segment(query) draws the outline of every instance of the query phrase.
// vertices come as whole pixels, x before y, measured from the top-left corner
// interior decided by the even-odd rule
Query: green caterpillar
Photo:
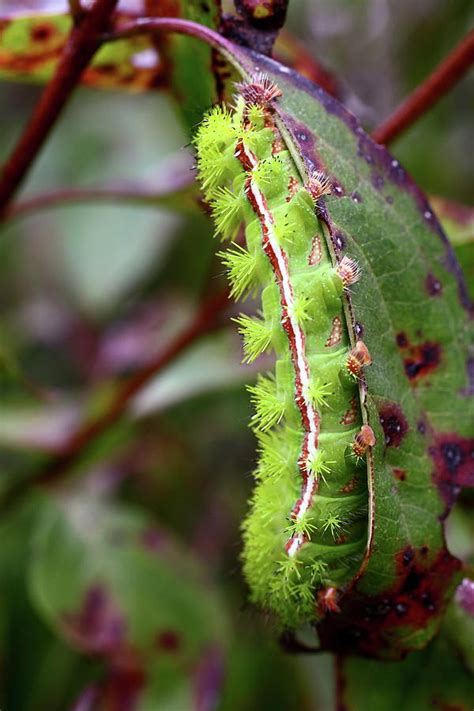
[[[371,358],[362,341],[351,344],[345,316],[349,288],[359,280],[358,264],[346,256],[333,265],[318,214],[320,197],[331,192],[329,181],[317,173],[304,185],[278,128],[273,107],[282,92],[262,74],[239,86],[233,110],[217,105],[205,116],[195,138],[200,183],[205,200],[210,204],[218,233],[232,244],[221,256],[229,274],[232,296],[237,299],[261,289],[262,311],[258,317],[241,316],[236,320],[243,339],[244,360],[250,362],[271,348],[276,354],[275,373],[259,376],[256,385],[248,388],[255,411],[251,423],[257,435],[260,457],[255,473],[256,483],[251,510],[244,524],[244,570],[254,602],[276,615],[283,626],[290,627],[322,617],[328,610],[337,611],[338,592],[353,579],[363,560],[368,534],[366,452],[376,442],[371,428],[363,423],[360,399],[361,377]],[[245,247],[239,241],[240,225],[245,224]]]

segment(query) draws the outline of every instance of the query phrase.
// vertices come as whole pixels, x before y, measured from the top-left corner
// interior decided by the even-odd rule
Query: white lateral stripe
[[[302,331],[294,316],[294,299],[288,269],[275,233],[273,217],[267,209],[263,195],[252,177],[250,181],[250,188],[264,221],[270,245],[276,257],[282,278],[282,288],[287,307],[289,318],[295,338],[296,354],[297,354],[295,367],[302,387],[302,395],[309,425],[309,430],[307,440],[308,455],[305,464],[307,471],[309,471],[309,464],[317,450],[317,442],[319,426],[318,420],[312,403],[307,397],[310,381],[304,345],[304,340]],[[309,474],[306,480],[300,505],[296,517],[297,521],[301,520],[311,506],[315,479],[314,474]],[[293,557],[304,543],[304,537],[301,533],[292,538],[291,544],[287,551],[289,556]],[[246,146],[242,143],[244,152],[253,169],[259,163],[253,153],[247,150]]]

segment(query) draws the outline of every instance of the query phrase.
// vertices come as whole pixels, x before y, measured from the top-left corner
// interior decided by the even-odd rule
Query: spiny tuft
[[[255,428],[264,432],[280,422],[285,412],[285,404],[277,397],[276,384],[274,378],[259,375],[255,386],[247,386],[247,390],[251,395],[251,401],[255,409],[255,413],[251,419],[251,423]]]
[[[233,319],[239,326],[238,330],[243,339],[243,343],[244,357],[243,362],[250,363],[252,362],[270,347],[272,336],[272,330],[263,319],[250,317],[242,313],[239,317]]]
[[[301,325],[306,321],[311,319],[309,312],[310,307],[313,301],[313,299],[305,294],[303,293],[294,298],[293,306],[291,315],[296,319],[297,323]]]
[[[227,270],[231,288],[230,294],[232,298],[238,300],[258,286],[257,279],[257,261],[255,256],[246,249],[237,244],[233,248],[219,253],[218,254]]]
[[[331,385],[328,383],[324,383],[320,378],[316,376],[309,385],[307,394],[312,403],[318,407],[328,407],[327,399],[333,394]]]
[[[234,193],[226,187],[220,187],[214,193],[211,202],[212,215],[216,225],[216,230],[225,239],[230,239],[234,237],[241,221],[241,202],[239,196]]]

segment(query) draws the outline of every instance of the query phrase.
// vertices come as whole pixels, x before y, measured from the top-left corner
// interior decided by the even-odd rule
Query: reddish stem
[[[102,203],[112,202],[140,207],[174,207],[184,209],[187,205],[184,195],[187,187],[183,184],[182,188],[163,193],[144,186],[119,186],[80,188],[71,188],[55,190],[39,194],[12,205],[5,214],[5,219],[13,219],[20,218],[45,209],[78,204],[86,202],[97,202]],[[192,175],[188,181],[188,189],[194,180]]]
[[[427,111],[453,87],[466,73],[474,62],[474,30],[472,30],[436,68],[428,78],[407,98],[401,104],[386,121],[372,133],[372,137],[379,143],[388,145]]]
[[[119,0],[96,0],[95,4],[71,30],[54,75],[46,87],[17,144],[3,168],[0,179],[0,215],[3,215],[10,201],[26,176],[31,166],[85,69],[100,45],[100,33],[106,29],[109,17]]]
[[[190,36],[205,42],[214,48],[228,53],[234,55],[236,48],[234,44],[226,39],[221,35],[208,27],[192,21],[175,18],[142,18],[123,25],[119,29],[105,35],[102,38],[104,42],[114,41],[146,33],[165,32],[174,32]]]
[[[48,461],[35,477],[22,480],[11,488],[1,500],[0,509],[6,510],[30,490],[32,485],[47,485],[59,481],[76,462],[84,450],[90,445],[108,428],[119,420],[126,411],[131,400],[149,381],[200,336],[219,327],[221,314],[228,302],[228,290],[226,289],[203,302],[193,321],[164,351],[160,353],[144,368],[132,376],[121,385],[105,411],[80,426],[65,443],[58,455]]]

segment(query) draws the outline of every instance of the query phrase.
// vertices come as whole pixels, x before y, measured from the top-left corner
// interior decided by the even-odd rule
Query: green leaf
[[[377,437],[369,465],[370,527],[366,559],[357,578],[340,601],[341,614],[328,616],[317,628],[324,648],[397,659],[409,650],[422,648],[437,630],[458,576],[459,563],[445,548],[442,522],[462,485],[472,484],[473,421],[472,362],[469,355],[471,307],[458,263],[428,201],[396,159],[369,138],[353,115],[321,90],[288,69],[262,56],[225,48],[225,54],[248,76],[264,70],[284,93],[275,105],[285,137],[305,181],[317,169],[329,177],[334,187],[321,214],[327,226],[329,247],[336,258],[346,254],[359,262],[362,277],[351,289],[352,311],[348,315],[353,340],[363,338],[374,363],[367,371],[366,416]]]
[[[224,630],[222,611],[218,600],[203,579],[202,572],[196,562],[184,554],[163,530],[159,529],[143,514],[126,507],[106,505],[89,497],[63,497],[60,503],[45,502],[41,521],[36,534],[30,573],[30,585],[32,601],[40,614],[73,648],[107,662],[107,668],[134,680],[144,709],[148,703],[174,699],[178,695],[186,708],[199,672],[199,665],[210,653],[217,654],[222,645]],[[104,680],[105,687],[111,683],[110,674]]]
[[[249,381],[249,368],[242,365],[236,365],[241,356],[240,345],[233,332],[225,331],[202,339],[176,360],[139,393],[132,405],[133,414],[139,417],[148,415],[205,393],[234,387]]]
[[[338,699],[339,708],[343,708],[348,711],[364,711],[371,708],[380,711],[431,711],[435,708],[462,711],[471,711],[474,687],[472,676],[465,668],[446,638],[440,637],[421,652],[415,652],[403,661],[390,664],[354,658],[340,659],[339,666],[340,695]]]

